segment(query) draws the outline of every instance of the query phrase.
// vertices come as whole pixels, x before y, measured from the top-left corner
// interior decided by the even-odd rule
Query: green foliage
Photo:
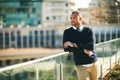
[[[75,77],[71,76],[68,80],[78,80],[77,77]]]
[[[110,77],[116,77],[120,76],[120,72],[118,71],[113,71],[110,75]]]
[[[55,80],[55,75],[53,71],[54,70],[48,70],[50,71],[46,70],[40,70],[39,72],[39,76],[40,80]]]
[[[120,65],[115,65],[110,71],[107,75],[106,73],[106,76],[102,79],[105,80],[120,80]]]

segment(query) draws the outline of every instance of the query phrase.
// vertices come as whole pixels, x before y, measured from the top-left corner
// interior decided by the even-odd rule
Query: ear
[[[79,20],[82,21],[82,17],[80,15]]]

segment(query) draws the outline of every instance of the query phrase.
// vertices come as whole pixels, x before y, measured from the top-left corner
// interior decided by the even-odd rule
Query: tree
[[[115,0],[97,0],[98,4],[99,5],[91,7],[90,6],[89,11],[91,15],[92,16],[98,21],[101,23],[105,22],[104,23],[106,22],[107,23],[116,23],[116,11],[117,13],[116,9],[115,4],[114,6]]]

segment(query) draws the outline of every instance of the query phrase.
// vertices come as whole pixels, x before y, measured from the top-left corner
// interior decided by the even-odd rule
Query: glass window
[[[56,18],[56,16],[53,16],[53,20],[57,19]]]
[[[23,6],[32,6],[33,4],[33,2],[20,2],[20,5]]]
[[[28,59],[23,59],[23,63],[24,62],[28,61]]]
[[[35,14],[30,14],[30,18],[36,18],[38,16]]]
[[[65,6],[68,7],[68,3],[66,3]]]
[[[11,60],[6,60],[6,65],[11,65]]]
[[[36,58],[32,58],[29,60],[34,60]]]
[[[19,2],[6,2],[4,3],[6,7],[19,7],[20,6]]]
[[[42,21],[38,20],[38,24],[41,24],[41,22]]]
[[[0,67],[2,67],[2,60],[0,60]]]
[[[34,7],[32,10],[33,13],[37,11],[36,10]]]
[[[0,49],[3,48],[3,33],[4,32],[0,31]],[[0,64],[1,66],[1,62]]]
[[[20,59],[16,59],[15,62],[15,64],[20,63],[22,61]]]
[[[47,15],[46,20],[49,20],[49,17]]]

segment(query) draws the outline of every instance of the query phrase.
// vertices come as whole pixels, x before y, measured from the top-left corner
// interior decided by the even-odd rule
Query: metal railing
[[[72,54],[67,53],[69,52],[66,52],[58,54],[43,58],[34,60],[33,61],[29,61],[24,63],[18,64],[11,66],[6,67],[4,68],[0,68],[0,80],[25,80],[23,79],[30,80],[49,80],[47,79],[52,80],[67,80],[68,77],[66,76],[70,76],[72,73],[74,69],[73,70],[74,65],[73,58],[72,59]]]
[[[43,58],[30,61],[14,65],[2,68],[0,68],[0,80],[32,80],[77,80],[76,71],[75,73],[74,64],[73,55],[72,53],[64,52],[63,53],[55,54],[57,55],[52,55],[48,57]],[[116,39],[108,41],[101,43],[95,45],[95,47],[98,57],[98,65],[99,73],[98,71],[99,77],[99,79],[102,80],[102,79],[106,74],[114,65],[118,63],[120,56],[119,57],[120,51],[120,38],[119,38],[117,39]]]
[[[99,66],[98,64],[99,70],[99,79],[102,80],[105,75],[111,70],[114,65],[118,64],[118,63],[120,59],[120,38],[116,39],[108,41],[102,43],[96,44],[96,49],[98,56],[98,60]]]

